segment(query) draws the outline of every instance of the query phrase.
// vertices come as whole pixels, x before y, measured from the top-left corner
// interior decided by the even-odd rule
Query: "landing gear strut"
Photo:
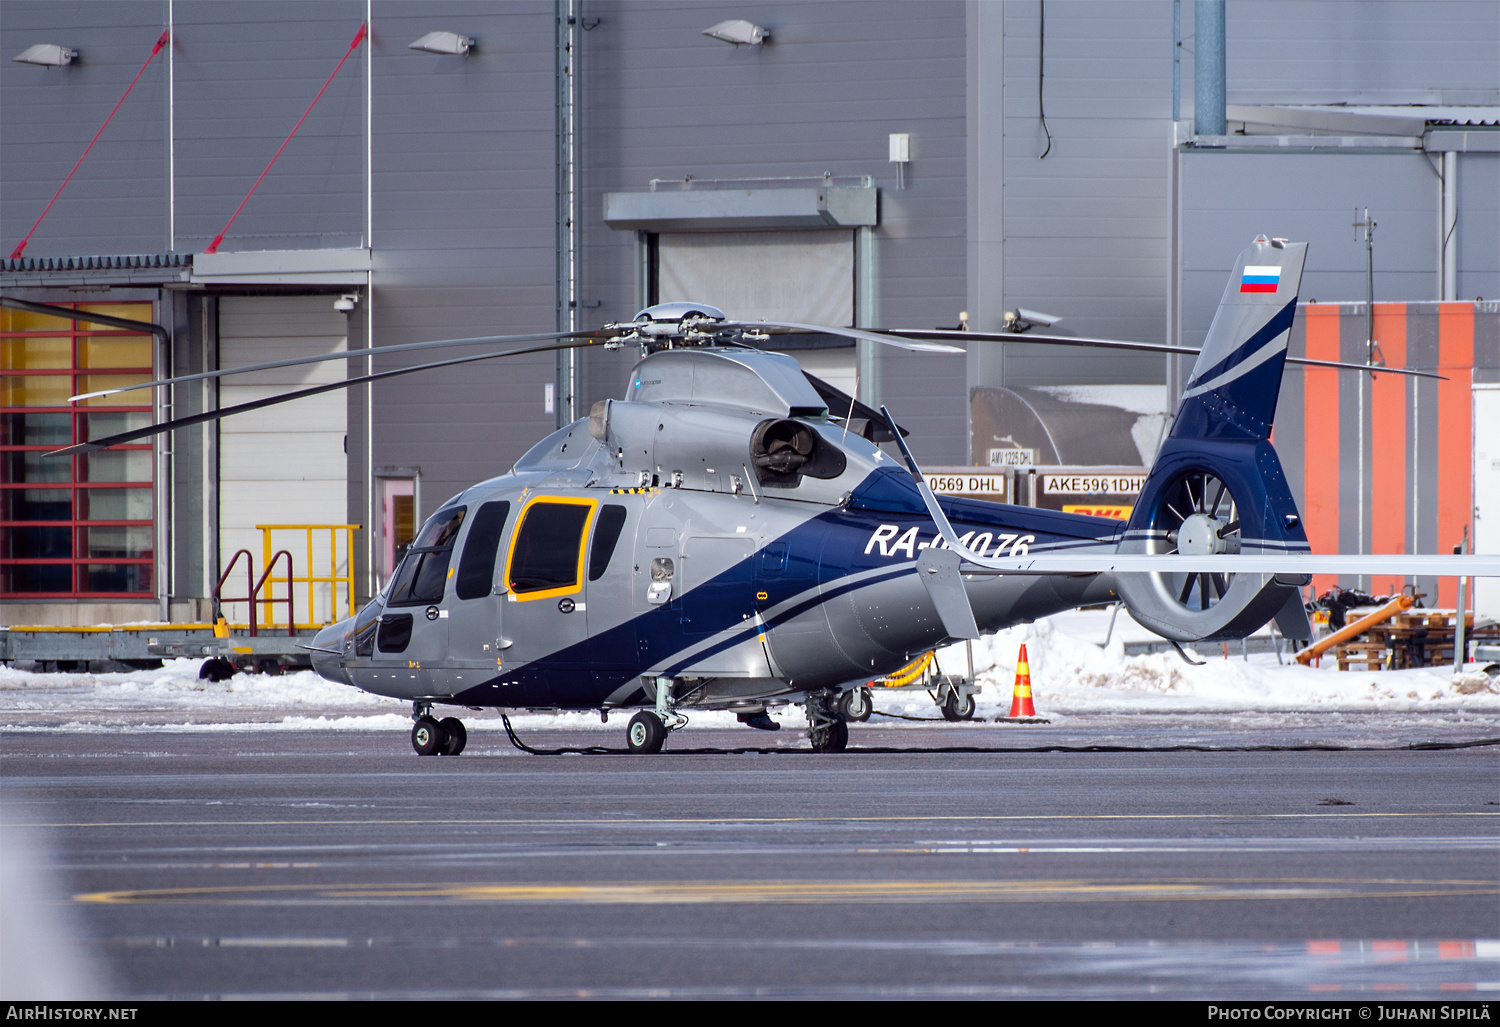
[[[431,716],[431,703],[413,702],[413,726],[411,737],[414,750],[420,755],[459,755],[466,747],[467,733],[463,724],[458,718],[448,717],[439,721]]]
[[[835,693],[825,691],[808,694],[805,705],[809,726],[809,736],[813,751],[820,753],[840,752],[847,749],[849,730]]]
[[[655,710],[641,710],[630,719],[627,729],[627,744],[631,753],[652,754],[660,752],[669,733],[687,724],[687,718],[676,712],[672,694],[672,679],[665,677],[657,677],[652,688],[655,698]]]

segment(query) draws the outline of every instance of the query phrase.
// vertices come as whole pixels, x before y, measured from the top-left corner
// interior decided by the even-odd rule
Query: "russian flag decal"
[[[1244,269],[1240,289],[1240,293],[1275,293],[1278,288],[1281,270],[1280,266],[1263,266],[1247,265]]]

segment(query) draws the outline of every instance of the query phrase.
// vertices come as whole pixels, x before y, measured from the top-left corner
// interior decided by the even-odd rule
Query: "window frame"
[[[507,549],[503,581],[510,601],[525,602],[575,595],[583,591],[586,579],[589,544],[600,501],[596,498],[549,495],[538,495],[527,500],[518,513]],[[516,548],[533,507],[542,503],[583,506],[588,508],[580,533],[574,581],[573,585],[518,593],[512,585],[512,574]]]
[[[91,456],[77,453],[68,457],[68,477],[55,482],[24,481],[0,480],[0,492],[67,491],[70,517],[57,520],[12,519],[5,516],[6,504],[0,504],[0,531],[41,528],[68,529],[71,555],[64,557],[7,556],[4,561],[11,566],[68,566],[70,589],[47,591],[0,590],[0,599],[41,601],[55,599],[138,599],[156,596],[158,470],[154,438],[112,447],[111,452],[148,452],[151,475],[145,481],[94,482],[81,479]],[[157,353],[155,336],[145,332],[114,328],[84,318],[54,329],[0,330],[0,340],[68,338],[70,363],[65,367],[3,368],[4,377],[62,377],[68,380],[68,396],[88,390],[84,383],[87,378],[143,376],[144,382],[154,378]],[[145,414],[150,421],[156,420],[152,393],[142,390],[147,402],[138,404],[86,400],[76,404],[22,406],[0,405],[0,416],[56,414],[68,416],[68,440],[63,446],[86,441],[88,417],[98,413]],[[149,518],[86,519],[79,516],[82,503],[92,494],[121,490],[143,490],[149,495]],[[146,340],[151,357],[151,366],[93,367],[85,365],[87,340],[104,338]],[[90,528],[147,528],[152,542],[146,556],[89,556],[87,542]],[[89,567],[145,566],[145,585],[137,590],[88,590]],[[54,304],[76,312],[111,313],[106,308],[149,307],[155,319],[155,300],[85,301]],[[63,447],[55,443],[32,445],[0,437],[0,461],[18,458],[23,462],[25,453],[45,453]]]

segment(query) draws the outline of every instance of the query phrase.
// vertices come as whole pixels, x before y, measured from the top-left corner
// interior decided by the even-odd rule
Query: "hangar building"
[[[1381,360],[1443,370],[1448,382],[1386,385],[1365,375],[1288,374],[1276,437],[1320,549],[1447,552],[1467,526],[1483,547],[1500,544],[1500,6],[1488,3],[1237,0],[1225,9],[1223,61],[1215,63],[1194,14],[1217,6],[1160,0],[979,0],[709,3],[530,0],[486,4],[399,0],[6,0],[0,21],[0,277],[4,387],[0,400],[0,621],[61,624],[199,617],[235,552],[295,543],[317,568],[324,617],[379,585],[418,520],[468,483],[503,472],[539,437],[623,387],[631,353],[538,354],[374,382],[71,461],[46,460],[46,450],[113,430],[403,365],[405,358],[367,357],[68,404],[69,395],[131,381],[301,355],[623,321],[652,301],[694,297],[735,315],[864,326],[1002,328],[1007,310],[1049,311],[1072,333],[1194,345],[1202,338],[1233,257],[1258,233],[1311,241],[1295,349],[1357,362],[1367,358],[1367,284]],[[972,347],[968,357],[881,353],[823,338],[795,351],[809,370],[898,411],[920,460],[946,466],[985,464],[1038,444],[987,437],[976,412],[1002,400],[1053,405],[1039,422],[1123,415],[1131,441],[1046,458],[1081,465],[1150,461],[1184,369],[1173,360],[1038,346]],[[766,31],[761,42],[724,42],[704,30],[740,19]],[[1224,124],[1203,124],[1194,101],[1217,81]],[[1367,283],[1364,213],[1376,222]]]

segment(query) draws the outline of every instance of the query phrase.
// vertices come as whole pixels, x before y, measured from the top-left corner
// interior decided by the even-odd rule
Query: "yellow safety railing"
[[[297,603],[309,621],[295,624],[298,629],[320,627],[356,613],[353,560],[353,533],[363,526],[358,524],[262,524],[255,527],[262,532],[264,566],[269,567],[272,555],[280,549],[298,553],[298,542],[285,539],[286,532],[303,533],[301,555],[293,561],[296,569],[305,572],[286,577],[288,591],[301,585],[306,585],[306,604]],[[318,585],[328,585],[327,621],[319,621],[320,606],[317,595]],[[263,598],[264,613],[262,622],[266,627],[276,626],[272,601]],[[324,559],[315,561],[315,538],[320,541],[327,532],[327,552]],[[317,573],[317,566],[326,566],[327,574]],[[275,542],[275,533],[283,533],[280,545]],[[347,606],[347,613],[340,613],[341,606]],[[340,588],[344,596],[341,604]]]

